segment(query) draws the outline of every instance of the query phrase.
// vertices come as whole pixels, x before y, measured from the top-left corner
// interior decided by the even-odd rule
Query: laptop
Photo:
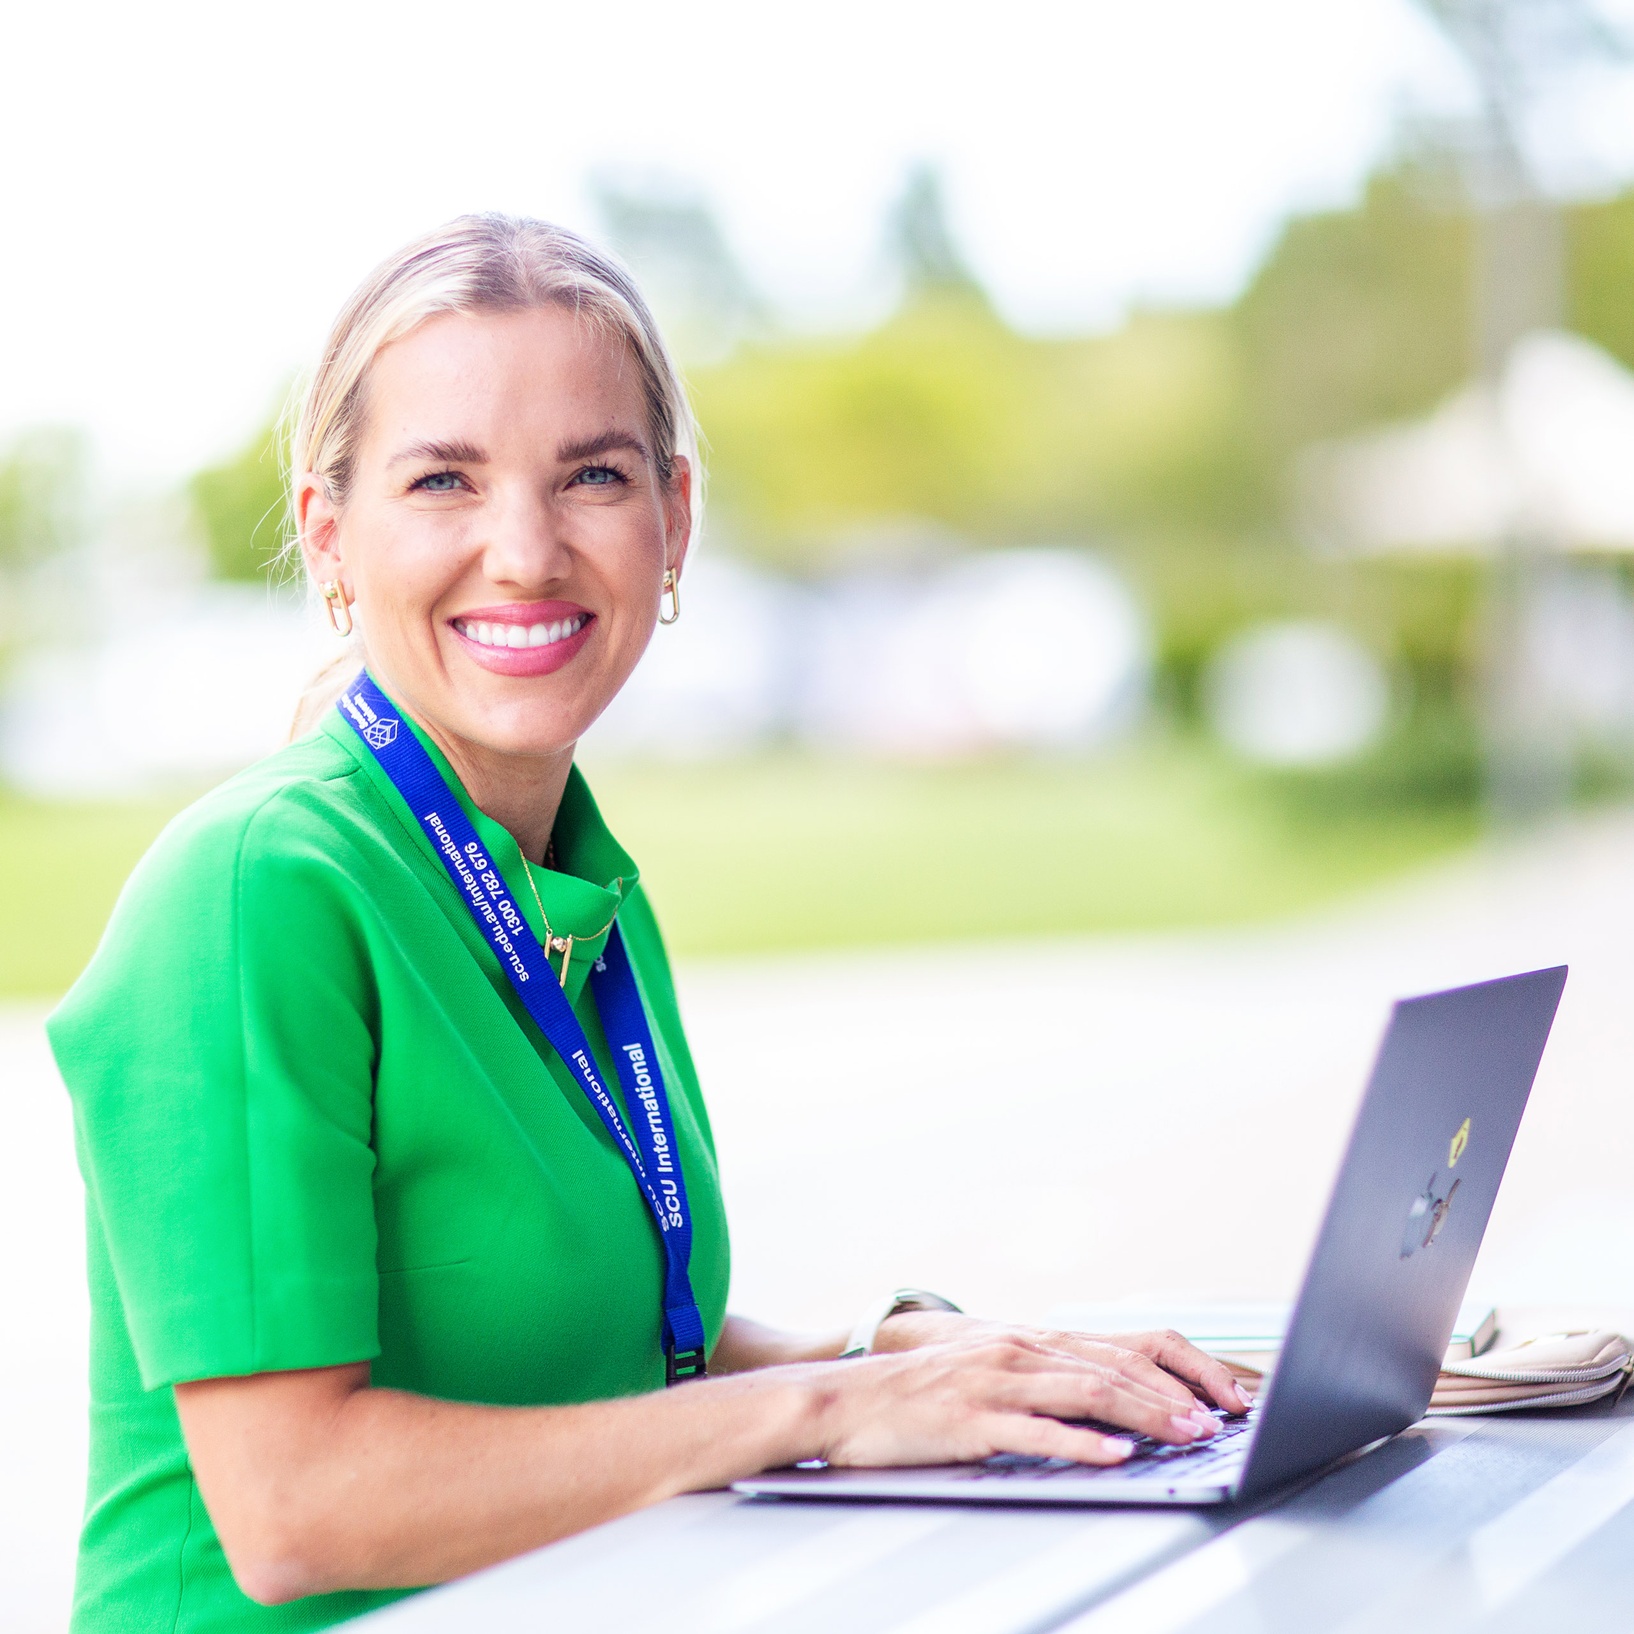
[[[1568,974],[1561,966],[1400,1001],[1394,1006],[1274,1369],[1247,1417],[1220,1416],[1220,1429],[1210,1441],[1174,1448],[1138,1436],[1132,1458],[1108,1469],[1061,1460],[1003,1454],[975,1464],[877,1469],[799,1466],[734,1483],[737,1493],[788,1498],[1064,1505],[1210,1505],[1251,1498],[1319,1472],[1354,1451],[1408,1428],[1425,1414]]]

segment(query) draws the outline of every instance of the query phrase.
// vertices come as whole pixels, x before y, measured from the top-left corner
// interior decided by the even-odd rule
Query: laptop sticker
[[[1471,1120],[1467,1116],[1451,1138],[1446,1171],[1432,1174],[1423,1191],[1413,1199],[1405,1226],[1400,1255],[1404,1260],[1420,1249],[1431,1245],[1444,1225],[1460,1181],[1450,1176],[1469,1143]]]

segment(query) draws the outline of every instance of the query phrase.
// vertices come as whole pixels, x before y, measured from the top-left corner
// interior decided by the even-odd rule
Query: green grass
[[[1471,842],[1478,825],[1464,805],[1344,810],[1300,787],[1259,776],[1185,744],[1147,743],[1110,758],[1084,763],[1019,762],[916,768],[791,757],[712,767],[603,769],[592,778],[608,821],[638,860],[675,952],[691,954],[1210,925],[1288,914],[1354,891]]]
[[[703,954],[1222,924],[1291,913],[1360,889],[1472,841],[1477,826],[1465,800],[1367,799],[1362,788],[1267,778],[1187,741],[1152,739],[1099,760],[904,767],[788,754],[719,765],[599,767],[591,775],[608,820],[640,862],[676,953]],[[88,958],[128,870],[179,803],[59,805],[0,798],[0,995],[50,995],[64,990]]]
[[[43,803],[0,794],[0,996],[36,996],[60,994],[73,981],[93,951],[124,879],[183,799],[105,804]]]

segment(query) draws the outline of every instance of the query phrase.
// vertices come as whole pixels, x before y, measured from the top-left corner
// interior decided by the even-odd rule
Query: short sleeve
[[[185,819],[164,836],[130,881],[92,966],[47,1025],[74,1106],[79,1154],[92,1209],[99,1218],[143,1383],[149,1389],[183,1380],[355,1362],[376,1356],[378,1297],[371,1133],[376,1045],[368,954],[336,836],[318,811],[285,793],[244,814]]]

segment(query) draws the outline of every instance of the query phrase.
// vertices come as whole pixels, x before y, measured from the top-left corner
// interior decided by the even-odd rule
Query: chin
[[[454,730],[461,736],[493,753],[532,758],[547,758],[571,750],[601,711],[564,706],[566,701],[554,698],[514,698],[475,709],[455,709]]]

